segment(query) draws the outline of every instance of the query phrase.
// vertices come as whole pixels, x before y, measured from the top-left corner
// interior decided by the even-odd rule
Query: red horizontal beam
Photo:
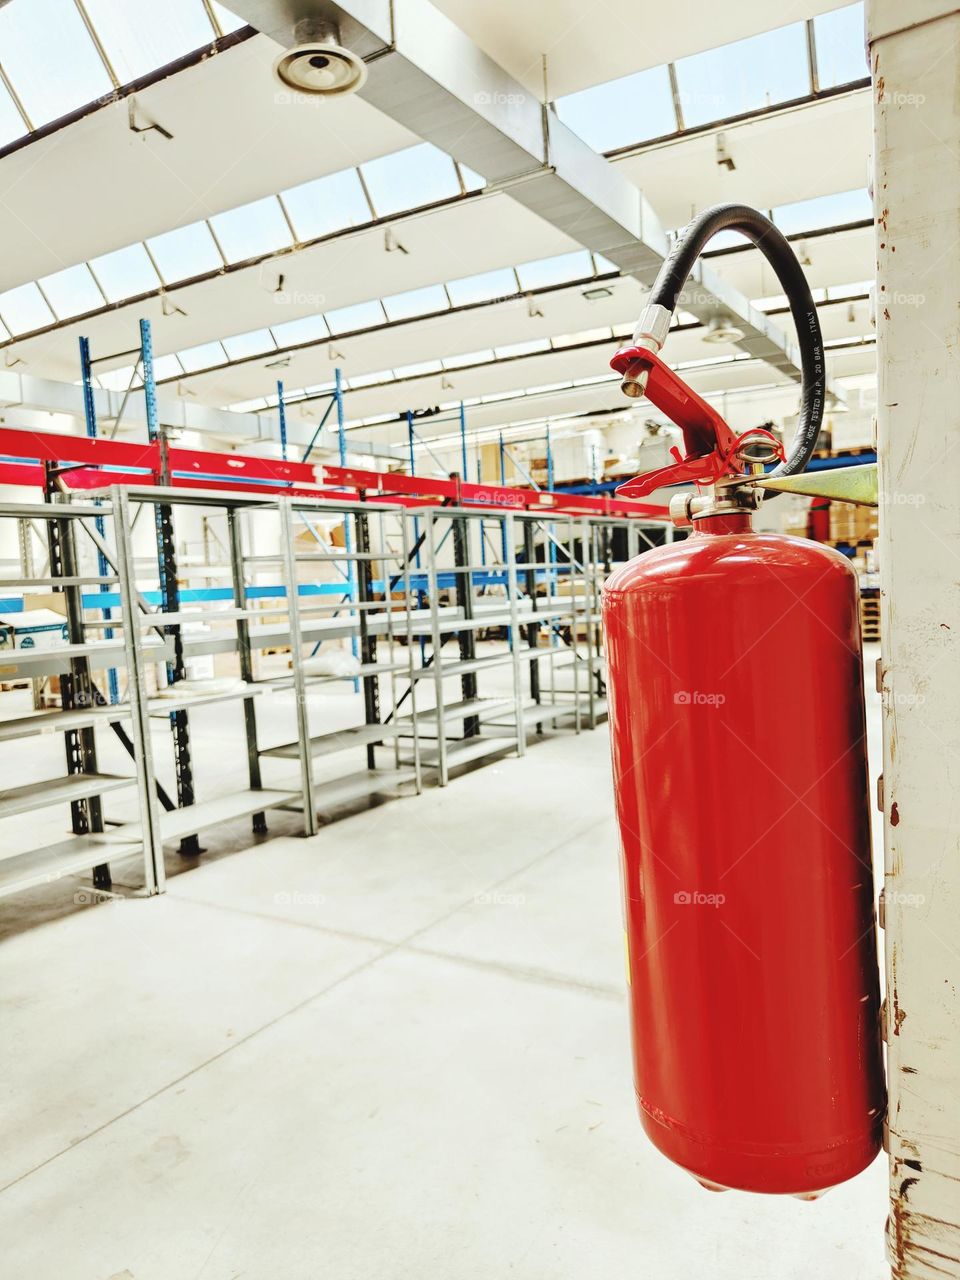
[[[294,462],[240,454],[169,447],[167,453],[171,487],[262,494],[265,499],[283,495],[335,502],[346,499],[345,488],[376,501],[412,507],[443,504],[481,506],[497,510],[530,510],[560,514],[601,515],[662,519],[668,516],[667,507],[604,496],[577,495],[525,488],[465,483],[454,477],[445,479]],[[162,454],[158,443],[136,443],[0,427],[0,484],[43,486],[43,462],[75,468],[62,473],[66,487],[80,490],[113,485],[147,485],[159,483]]]

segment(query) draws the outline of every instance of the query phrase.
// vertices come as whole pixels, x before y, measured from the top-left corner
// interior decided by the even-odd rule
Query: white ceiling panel
[[[354,96],[318,101],[282,93],[270,71],[278,46],[260,34],[136,94],[138,123],[157,122],[174,135],[170,142],[155,131],[132,133],[128,123],[129,100],[111,103],[0,160],[0,291],[308,180],[350,167],[417,142],[415,136]]]
[[[717,203],[735,200],[764,210],[816,196],[866,187],[872,142],[871,99],[869,89],[838,97],[825,99],[764,118],[724,128],[726,149],[737,167],[733,171],[717,164],[716,133],[708,132],[649,148],[614,163],[643,190],[665,227],[681,227],[696,212]]]
[[[875,278],[875,252],[873,227],[867,227],[849,231],[842,231],[829,236],[813,236],[794,246],[808,262],[804,262],[804,270],[811,288],[827,288]],[[772,269],[760,252],[752,249],[710,258],[710,267],[751,299],[782,295],[782,289]]]
[[[729,0],[723,5],[704,5],[701,0],[675,0],[668,10],[626,6],[616,0],[601,0],[588,6],[577,0],[484,0],[434,0],[435,4],[471,36],[480,47],[537,95],[542,89],[541,55],[548,55],[549,95],[554,98],[600,83],[840,7],[835,0],[799,0],[786,8],[759,0]]]
[[[399,224],[395,233],[407,252],[385,250],[383,228],[351,234],[272,261],[168,293],[168,298],[186,314],[163,315],[159,299],[139,302],[16,344],[15,352],[51,377],[76,376],[77,337],[84,332],[90,339],[95,354],[107,354],[136,344],[138,318],[146,315],[153,323],[155,351],[161,354],[391,294],[535,258],[566,252],[576,246],[566,237],[502,194],[446,207]],[[284,277],[282,292],[276,292],[281,271]]]

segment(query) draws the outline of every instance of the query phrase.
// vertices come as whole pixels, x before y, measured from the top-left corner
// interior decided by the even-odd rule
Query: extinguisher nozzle
[[[621,392],[629,398],[642,398],[645,394],[649,371],[645,370],[634,376],[628,367],[621,383]]]

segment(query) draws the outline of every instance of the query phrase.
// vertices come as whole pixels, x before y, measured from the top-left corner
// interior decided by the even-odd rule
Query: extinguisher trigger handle
[[[616,490],[617,497],[639,498],[663,486],[683,484],[711,485],[727,474],[737,474],[743,462],[746,446],[764,441],[769,455],[752,461],[765,461],[784,457],[782,446],[771,433],[759,428],[737,434],[717,411],[694,391],[648,347],[636,346],[620,349],[611,361],[610,365],[682,429],[684,452],[673,446],[669,451],[674,460],[672,465],[634,477]]]

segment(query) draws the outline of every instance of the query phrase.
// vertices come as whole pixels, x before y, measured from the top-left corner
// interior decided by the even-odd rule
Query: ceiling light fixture
[[[708,322],[707,327],[702,336],[704,342],[713,344],[736,343],[744,337],[744,332],[729,317],[717,316],[712,316]]]
[[[606,286],[595,286],[583,290],[581,296],[588,301],[598,301],[613,296],[613,289]]]
[[[273,64],[274,74],[286,88],[307,96],[337,96],[351,94],[360,89],[367,79],[367,66],[361,58],[341,45],[339,30],[335,24],[315,17],[306,17],[297,22],[294,28],[295,46],[282,52]]]

